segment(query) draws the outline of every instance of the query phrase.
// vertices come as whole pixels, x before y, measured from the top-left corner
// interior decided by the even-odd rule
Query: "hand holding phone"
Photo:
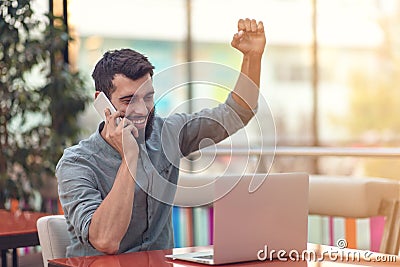
[[[107,108],[110,110],[111,114],[115,113],[116,111],[115,107],[113,105],[106,95],[102,92],[100,92],[100,93],[95,100],[93,104],[96,110],[100,115],[103,120],[106,121],[106,118],[104,110]],[[135,138],[138,144],[144,143],[144,132],[140,131],[139,130],[139,135],[136,139],[136,136]],[[116,118],[116,124],[118,125],[120,121],[121,123],[121,118]]]

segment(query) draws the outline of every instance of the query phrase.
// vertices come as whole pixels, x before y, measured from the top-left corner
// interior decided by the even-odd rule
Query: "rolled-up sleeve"
[[[101,203],[102,199],[100,191],[97,188],[94,178],[94,173],[89,167],[85,166],[84,158],[76,157],[72,159],[71,158],[61,161],[57,167],[56,174],[59,186],[58,187],[60,201],[64,211],[66,218],[69,223],[69,231],[73,231],[78,240],[83,244],[91,246],[89,239],[89,226],[94,213]]]
[[[255,109],[248,109],[243,107],[234,100],[232,96],[232,93],[230,93],[225,103],[233,109],[235,113],[239,116],[242,121],[243,124],[245,125],[249,124],[248,123],[251,119],[256,113],[258,109],[258,105]]]

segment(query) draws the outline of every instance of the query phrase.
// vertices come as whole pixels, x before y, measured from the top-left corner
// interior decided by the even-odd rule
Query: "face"
[[[134,123],[136,128],[139,130],[145,128],[148,118],[154,107],[154,89],[152,85],[150,74],[148,74],[136,80],[132,80],[120,74],[116,74],[113,80],[115,91],[111,95],[111,101],[115,108],[121,112],[123,117],[125,116]]]

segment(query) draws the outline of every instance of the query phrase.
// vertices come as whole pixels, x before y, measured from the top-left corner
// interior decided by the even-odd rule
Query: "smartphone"
[[[116,112],[116,110],[115,108],[106,95],[102,92],[100,92],[100,93],[94,101],[94,103],[93,104],[96,110],[104,121],[106,121],[105,110],[108,107],[111,113],[112,114]],[[117,118],[117,122],[116,120],[117,126],[121,119],[122,118]]]
[[[103,120],[106,121],[106,119],[104,111],[108,107],[112,115],[113,113],[117,111],[106,95],[102,92],[100,92],[100,93],[94,101],[93,105],[96,110],[100,115]],[[135,136],[136,141],[140,144],[144,143],[145,141],[145,136],[144,131],[139,131],[139,136],[136,138]],[[121,120],[121,118],[117,118],[116,121],[117,126]]]

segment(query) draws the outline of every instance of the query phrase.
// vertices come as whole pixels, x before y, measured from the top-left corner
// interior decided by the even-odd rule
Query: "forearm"
[[[250,109],[254,109],[257,107],[259,92],[262,54],[245,54],[243,58],[241,69],[241,73],[235,86],[232,96],[235,101],[240,105],[245,108]]]
[[[112,189],[102,203],[97,209],[93,215],[89,228],[89,241],[99,251],[109,254],[113,254],[118,251],[120,243],[128,228],[131,218],[134,198],[135,182],[131,174],[136,175],[136,169],[131,168],[132,174],[129,170],[125,160],[123,160],[117,174]],[[136,166],[136,164],[131,164],[131,166]]]

